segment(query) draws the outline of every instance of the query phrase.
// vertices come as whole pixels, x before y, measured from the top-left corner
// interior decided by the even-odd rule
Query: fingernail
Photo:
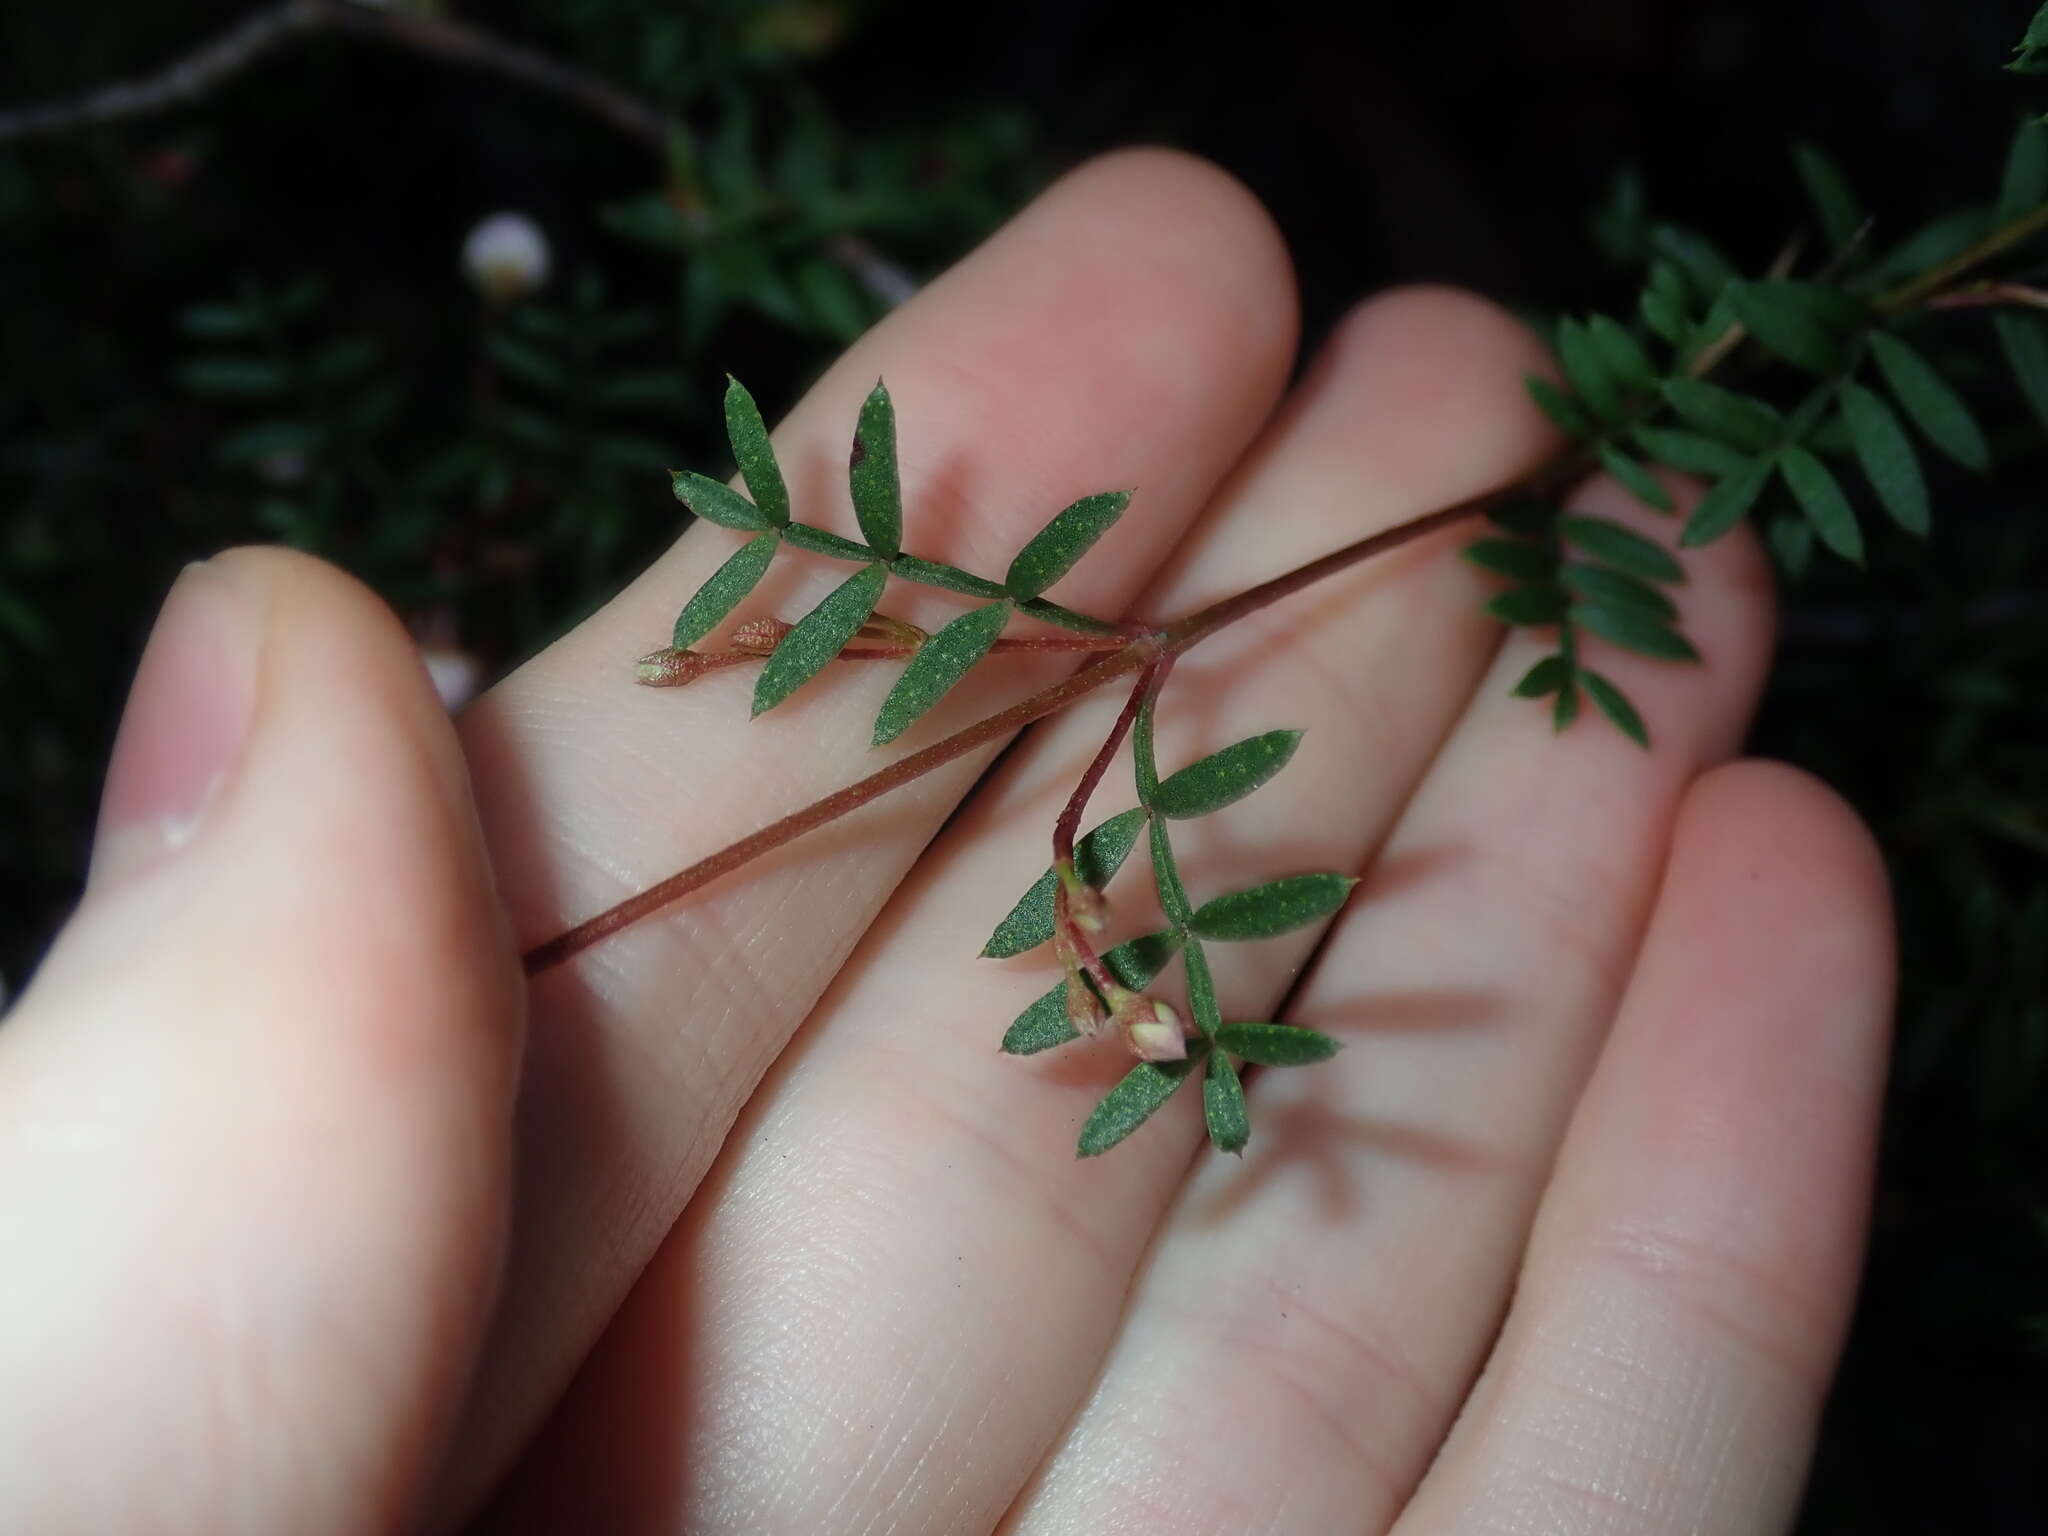
[[[104,785],[89,878],[91,888],[131,876],[171,855],[194,840],[240,755],[252,715],[261,617],[249,593],[218,565],[201,563],[186,567],[167,596],[145,648],[122,717]]]

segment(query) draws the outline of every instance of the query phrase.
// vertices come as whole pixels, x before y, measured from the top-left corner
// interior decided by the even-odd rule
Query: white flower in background
[[[550,263],[549,243],[539,226],[524,214],[502,211],[475,225],[463,246],[463,267],[468,277],[489,300],[500,303],[512,301],[538,288],[547,279]]]

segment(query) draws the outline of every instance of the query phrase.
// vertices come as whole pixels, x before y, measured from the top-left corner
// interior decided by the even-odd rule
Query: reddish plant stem
[[[529,977],[560,964],[590,946],[750,862],[958,758],[1061,709],[1110,682],[1187,649],[1226,625],[1359,563],[1477,515],[1494,502],[1532,483],[1527,481],[1434,512],[1374,534],[1134,640],[1076,674],[773,823],[526,952],[523,965]],[[1543,484],[1572,466],[1568,458],[1554,462],[1535,478]]]
[[[1142,701],[1159,670],[1156,662],[1143,672],[1100,749],[1083,774],[1056,821],[1053,840],[1054,863],[1071,863],[1074,857],[1074,845],[1080,819],[1093,792],[1099,784],[1136,719]]]

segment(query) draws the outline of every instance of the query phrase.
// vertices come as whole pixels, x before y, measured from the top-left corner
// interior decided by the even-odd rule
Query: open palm
[[[1045,953],[977,961],[986,934],[1045,864],[1052,819],[1120,702],[1098,696],[993,755],[965,758],[537,979],[524,1000],[513,954],[872,766],[866,730],[893,668],[845,669],[750,725],[743,672],[668,694],[631,687],[631,667],[738,537],[702,524],[610,605],[447,726],[391,618],[342,576],[292,555],[236,553],[187,581],[129,706],[89,895],[0,1039],[0,1525],[23,1530],[358,1531],[406,1524],[620,1532],[1759,1532],[1790,1522],[1857,1273],[1891,979],[1884,876],[1864,831],[1827,791],[1783,767],[1734,761],[1771,651],[1770,579],[1743,537],[1692,556],[1681,603],[1702,667],[1601,656],[1645,712],[1654,751],[1507,697],[1538,642],[1499,634],[1452,529],[1240,623],[1181,662],[1160,717],[1164,768],[1262,729],[1310,728],[1276,786],[1178,837],[1195,896],[1316,867],[1365,876],[1329,927],[1215,952],[1226,1014],[1311,1024],[1347,1045],[1332,1063],[1251,1080],[1254,1136],[1242,1160],[1206,1154],[1193,1094],[1103,1159],[1073,1159],[1077,1126],[1128,1062],[1109,1039],[1019,1061],[995,1050],[1005,1024],[1057,978]],[[844,432],[878,374],[900,411],[909,548],[992,571],[1058,506],[1109,483],[1138,489],[1125,519],[1055,596],[1087,610],[1171,617],[1371,531],[1506,482],[1552,449],[1520,377],[1545,365],[1536,340],[1488,303],[1439,289],[1385,295],[1345,319],[1291,389],[1296,314],[1285,252],[1243,190],[1199,162],[1143,151],[1086,166],[855,346],[776,433],[799,516],[846,528]],[[991,662],[916,731],[933,735],[1058,674],[1058,658]],[[795,614],[844,571],[791,560],[750,609]],[[1153,897],[1136,863],[1110,890],[1119,936],[1142,931]],[[192,733],[241,709],[224,767],[202,774]],[[1668,540],[1652,515],[1597,481],[1582,501]],[[933,594],[891,592],[888,609],[920,623],[958,610]],[[1131,804],[1124,770],[1096,798],[1097,816]]]

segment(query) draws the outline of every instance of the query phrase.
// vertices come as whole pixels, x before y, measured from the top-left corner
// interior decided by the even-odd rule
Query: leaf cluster
[[[1528,378],[1530,396],[1575,445],[1582,464],[1603,469],[1648,509],[1670,516],[1677,505],[1658,467],[1700,478],[1707,486],[1676,534],[1675,550],[1609,520],[1568,512],[1559,497],[1519,498],[1494,509],[1500,534],[1473,545],[1467,557],[1511,584],[1487,605],[1504,623],[1555,629],[1557,644],[1517,684],[1518,695],[1550,699],[1559,730],[1578,717],[1582,692],[1622,731],[1647,746],[1642,717],[1616,684],[1583,662],[1586,634],[1664,662],[1698,660],[1667,589],[1684,581],[1676,552],[1707,545],[1756,518],[1788,572],[1803,573],[1817,546],[1857,566],[1866,559],[1867,499],[1899,530],[1924,538],[1931,523],[1924,448],[1978,473],[1990,466],[1989,439],[1930,341],[1932,318],[1897,300],[1901,286],[1958,255],[1992,227],[2022,220],[2048,200],[2048,130],[2029,118],[2016,130],[1994,206],[1943,217],[1886,251],[1872,242],[1873,223],[1834,160],[1812,144],[1795,147],[1795,168],[1810,198],[1825,254],[1810,273],[1793,277],[1795,247],[1764,277],[1748,278],[1708,239],[1673,225],[1650,223],[1636,192],[1614,198],[1598,220],[1603,244],[1639,255],[1648,267],[1631,319],[1599,313],[1560,322],[1555,342],[1562,383]],[[2048,422],[2048,330],[2039,314],[2001,310],[1992,321],[2009,365],[2035,412]],[[1704,377],[1716,369],[1741,375],[1741,383]]]
[[[1216,813],[1255,791],[1286,767],[1303,733],[1277,729],[1241,740],[1160,779],[1154,750],[1154,695],[1148,694],[1137,717],[1134,742],[1139,805],[1100,824],[1075,845],[1076,872],[1092,888],[1108,883],[1144,834],[1166,927],[1122,943],[1102,956],[1110,971],[1128,988],[1143,989],[1179,954],[1188,990],[1193,1033],[1184,1062],[1140,1062],[1100,1101],[1083,1126],[1077,1149],[1082,1156],[1098,1155],[1122,1141],[1168,1101],[1181,1085],[1201,1075],[1209,1139],[1220,1151],[1241,1152],[1251,1132],[1239,1063],[1289,1067],[1328,1059],[1339,1043],[1313,1030],[1264,1021],[1227,1022],[1222,1014],[1206,947],[1211,942],[1242,942],[1268,938],[1321,921],[1342,906],[1356,881],[1330,872],[1288,876],[1222,894],[1196,906],[1189,897],[1172,842],[1170,824]],[[996,959],[1023,953],[1053,938],[1056,875],[1049,869],[1000,922],[982,953]],[[1080,1038],[1067,1017],[1064,986],[1051,989],[1021,1012],[1003,1037],[1002,1050],[1017,1055],[1035,1054]]]
[[[1122,490],[1083,497],[1056,514],[1017,554],[1001,582],[904,552],[902,499],[894,407],[885,385],[879,381],[862,405],[848,457],[848,485],[861,538],[851,539],[793,519],[787,486],[757,403],[735,378],[724,395],[727,433],[748,496],[700,473],[671,471],[674,497],[693,515],[753,536],[688,599],[673,628],[672,645],[684,651],[707,636],[755,589],[782,548],[859,563],[860,569],[826,596],[782,636],[756,680],[752,709],[757,716],[783,702],[838,656],[872,619],[891,576],[984,600],[920,642],[878,713],[871,737],[876,746],[892,741],[943,698],[990,650],[1012,616],[1020,615],[1086,634],[1113,634],[1115,626],[1072,611],[1044,597],[1120,518],[1131,496]]]

